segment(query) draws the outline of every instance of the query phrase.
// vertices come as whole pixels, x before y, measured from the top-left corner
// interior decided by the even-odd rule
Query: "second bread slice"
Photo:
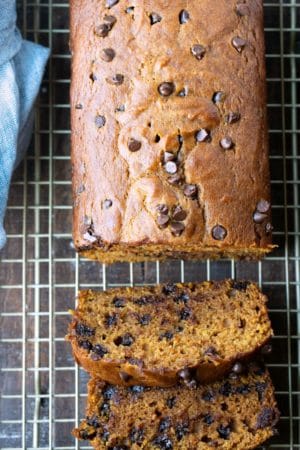
[[[129,385],[140,384],[148,386],[172,386],[182,379],[187,385],[192,385],[195,379],[201,382],[214,381],[233,369],[239,371],[238,361],[248,358],[262,347],[273,336],[266,306],[266,298],[254,283],[227,280],[220,282],[206,282],[199,284],[170,284],[151,287],[113,289],[106,292],[82,291],[79,295],[79,304],[73,315],[68,337],[71,343],[76,360],[92,375],[113,384]]]

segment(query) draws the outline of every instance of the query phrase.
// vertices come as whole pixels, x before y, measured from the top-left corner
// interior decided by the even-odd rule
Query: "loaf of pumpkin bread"
[[[191,387],[197,380],[203,383],[218,379],[235,367],[239,367],[240,361],[248,358],[265,346],[272,335],[272,331],[266,307],[266,298],[259,290],[255,284],[228,280],[220,282],[205,282],[201,284],[170,284],[153,287],[123,288],[109,290],[105,292],[85,291],[80,292],[77,309],[73,313],[73,318],[67,338],[71,343],[75,359],[92,375],[113,384],[129,385],[142,384],[148,386],[172,386],[180,380]]]
[[[96,380],[90,381],[88,388],[88,403],[86,413],[86,418],[74,432],[75,437],[89,441],[96,450],[136,450],[140,449],[183,450],[209,450],[214,448],[226,450],[247,450],[255,448],[273,435],[275,426],[279,416],[274,395],[274,391],[269,375],[262,366],[253,364],[242,374],[232,373],[228,378],[210,385],[190,389],[186,387],[156,388],[146,388],[142,386],[122,387],[112,386]]]
[[[116,261],[135,261],[171,258],[234,257],[260,258],[271,250],[271,233],[266,115],[263,19],[263,2],[259,0],[163,0],[131,1],[117,0],[71,0],[71,49],[73,54],[71,97],[74,212],[73,233],[76,249],[85,256],[109,263]]]

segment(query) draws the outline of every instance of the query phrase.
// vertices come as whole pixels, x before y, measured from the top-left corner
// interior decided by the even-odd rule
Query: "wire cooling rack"
[[[74,306],[74,298],[79,288],[108,288],[115,286],[150,284],[167,281],[184,281],[235,277],[255,279],[270,297],[269,305],[276,336],[274,340],[274,351],[268,362],[275,383],[278,401],[282,414],[278,436],[271,441],[271,449],[300,449],[300,380],[300,344],[299,339],[300,321],[299,222],[299,156],[297,151],[300,122],[299,108],[300,78],[300,41],[299,34],[300,0],[265,1],[265,14],[271,165],[273,204],[274,239],[280,248],[262,262],[179,262],[136,264],[117,264],[107,267],[78,258],[75,254],[71,238],[71,213],[69,103],[70,56],[68,47],[69,33],[68,26],[69,4],[63,1],[19,1],[19,20],[24,37],[51,47],[52,56],[45,75],[36,109],[35,129],[28,156],[14,174],[6,220],[9,241],[1,254],[0,287],[0,358],[1,370],[0,449],[66,449],[88,448],[85,443],[77,443],[71,435],[71,430],[84,414],[87,375],[75,365],[64,337],[69,319],[67,309]]]

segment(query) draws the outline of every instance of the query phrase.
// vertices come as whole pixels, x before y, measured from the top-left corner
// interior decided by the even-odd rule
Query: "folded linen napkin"
[[[22,157],[29,143],[32,131],[33,117],[32,107],[38,93],[44,69],[49,55],[49,50],[39,45],[23,40],[16,26],[16,7],[15,0],[0,0],[0,127],[0,249],[4,246],[6,239],[3,223],[12,172]]]

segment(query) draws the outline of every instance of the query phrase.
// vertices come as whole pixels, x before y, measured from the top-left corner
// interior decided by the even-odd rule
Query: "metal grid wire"
[[[19,20],[24,37],[52,47],[52,56],[46,72],[36,110],[35,129],[28,156],[14,174],[6,220],[9,241],[1,254],[0,286],[0,355],[1,367],[0,448],[5,449],[67,449],[88,448],[85,443],[76,443],[70,432],[84,414],[87,375],[75,365],[64,337],[69,319],[67,310],[74,305],[75,295],[79,288],[97,288],[104,289],[116,286],[151,284],[167,281],[187,281],[230,277],[249,278],[258,282],[271,299],[269,305],[275,333],[274,351],[268,362],[275,384],[282,417],[279,428],[280,434],[271,441],[271,448],[292,449],[300,448],[300,417],[299,398],[300,350],[299,333],[300,325],[299,170],[299,159],[297,148],[300,123],[299,106],[300,78],[300,45],[299,34],[300,0],[283,0],[265,1],[265,16],[272,188],[273,202],[274,239],[280,248],[262,262],[179,262],[136,264],[117,264],[107,267],[77,257],[72,246],[71,233],[71,200],[69,142],[69,88],[70,66],[68,18],[69,4],[61,0],[26,0],[19,2]]]

